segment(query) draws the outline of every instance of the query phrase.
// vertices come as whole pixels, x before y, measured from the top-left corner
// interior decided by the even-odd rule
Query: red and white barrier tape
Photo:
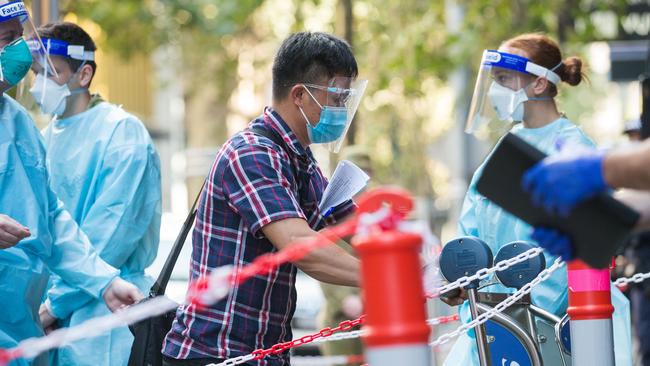
[[[58,329],[43,337],[35,338],[30,338],[20,342],[15,348],[4,350],[0,350],[0,364],[5,364],[12,360],[19,358],[33,358],[46,351],[66,345],[78,340],[94,337],[109,331],[115,328],[130,325],[149,318],[163,314],[176,308],[178,304],[166,297],[157,297],[112,314],[97,318],[91,319],[75,327]]]
[[[208,306],[223,298],[229,293],[230,289],[257,275],[265,274],[282,264],[299,260],[315,249],[329,245],[341,238],[355,234],[361,226],[366,230],[370,226],[377,225],[388,228],[394,228],[401,219],[388,209],[383,208],[374,213],[367,213],[359,215],[359,220],[351,220],[330,228],[321,231],[318,237],[300,241],[279,252],[266,254],[259,257],[249,265],[237,270],[230,266],[220,267],[208,275],[199,279],[190,285],[188,292],[188,301],[193,303],[200,307]],[[77,326],[68,328],[61,328],[43,337],[29,338],[19,343],[16,347],[9,349],[0,349],[0,366],[19,358],[33,358],[46,351],[66,345],[77,340],[94,337],[119,327],[127,326],[152,317],[160,315],[176,308],[178,304],[165,297],[158,297],[115,313],[89,320]]]
[[[265,275],[284,263],[295,262],[303,258],[313,250],[330,245],[341,238],[353,235],[359,232],[367,231],[371,227],[377,226],[387,229],[394,229],[401,218],[389,209],[381,208],[377,212],[360,214],[358,220],[350,220],[336,226],[322,230],[317,237],[297,242],[279,252],[265,254],[258,257],[250,264],[236,271],[232,271],[228,281],[232,288],[257,275]],[[208,306],[225,297],[228,292],[215,293],[212,286],[223,284],[221,279],[209,275],[199,279],[192,284],[188,292],[188,301],[200,307]],[[222,291],[219,286],[217,291]]]

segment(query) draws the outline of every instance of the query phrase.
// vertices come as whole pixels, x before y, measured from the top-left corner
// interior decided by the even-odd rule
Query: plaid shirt
[[[259,256],[277,250],[263,235],[261,228],[273,222],[291,218],[304,218],[313,230],[319,230],[352,212],[354,205],[349,201],[339,206],[326,220],[318,208],[318,204],[328,183],[309,149],[305,149],[278,113],[267,107],[263,115],[252,121],[250,126],[258,126],[278,134],[287,146],[279,146],[267,138],[253,133],[247,129],[231,137],[220,150],[211,169],[208,182],[201,196],[193,236],[193,247],[190,278],[194,280],[221,266],[230,265],[240,268],[250,263]],[[296,303],[295,276],[297,268],[292,264],[285,264],[266,275],[256,276],[231,291],[227,297],[210,308],[201,310],[190,304],[179,307],[171,330],[167,335],[163,349],[165,355],[179,359],[206,358],[229,358],[248,354],[257,348],[266,348],[292,339],[291,323]],[[270,356],[249,365],[268,366],[289,365],[289,355]]]

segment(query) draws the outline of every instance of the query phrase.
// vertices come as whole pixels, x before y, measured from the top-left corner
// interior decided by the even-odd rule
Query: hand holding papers
[[[370,178],[364,171],[351,162],[343,159],[337,166],[334,172],[319,204],[319,208],[321,212],[325,212],[324,217],[328,216],[335,207],[349,200],[366,186]]]

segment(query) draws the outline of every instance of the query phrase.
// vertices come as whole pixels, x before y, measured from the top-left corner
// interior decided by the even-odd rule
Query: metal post
[[[37,27],[54,21],[58,20],[59,16],[59,7],[58,0],[33,0],[31,10],[33,22]]]
[[[366,361],[373,366],[392,366],[396,365],[431,366],[431,356],[428,344],[430,329],[426,322],[426,313],[420,260],[419,255],[422,239],[418,234],[397,232],[381,232],[358,236],[352,240],[361,260],[361,272],[364,306],[366,311],[365,332],[364,338]]]
[[[614,308],[611,302],[611,290],[609,269],[600,270],[591,268],[578,259],[568,264],[569,307],[567,311],[570,321],[572,366],[589,366],[593,365],[606,366],[615,366],[612,318]]]
[[[51,22],[59,20],[59,15],[60,17],[59,10],[59,1],[57,0],[49,0],[49,22]]]
[[[639,79],[641,87],[642,107],[641,120],[641,135],[643,139],[647,139],[650,135],[650,33],[648,39],[648,46],[646,60],[646,68],[645,73],[639,76]]]
[[[481,366],[491,366],[491,359],[487,342],[487,334],[484,325],[480,325],[474,328],[475,336],[477,345],[479,360]],[[467,289],[468,296],[470,308],[472,319],[476,319],[479,315],[479,312],[477,306],[478,301],[477,298],[477,288],[473,287]]]

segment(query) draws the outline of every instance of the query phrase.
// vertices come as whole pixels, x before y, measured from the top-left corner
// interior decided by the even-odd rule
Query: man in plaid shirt
[[[309,148],[311,143],[334,143],[343,138],[359,101],[351,102],[351,96],[360,97],[363,91],[350,88],[359,71],[349,44],[329,34],[304,32],[291,35],[282,44],[273,64],[273,103],[244,130],[231,137],[223,146],[218,154],[201,197],[193,237],[191,280],[208,274],[217,267],[228,265],[242,268],[261,255],[289,247],[294,241],[315,236],[318,230],[349,215],[355,207],[351,200],[327,212],[320,212],[318,204],[328,183]],[[335,245],[316,250],[294,264],[285,264],[268,274],[254,277],[231,291],[227,297],[209,308],[200,309],[192,305],[181,306],[163,347],[164,365],[201,365],[251,353],[255,349],[266,348],[292,339],[291,322],[296,302],[295,280],[297,267],[309,275],[321,281],[339,285],[358,286],[359,261]],[[267,366],[289,365],[289,354],[285,353],[250,362],[246,365]]]

